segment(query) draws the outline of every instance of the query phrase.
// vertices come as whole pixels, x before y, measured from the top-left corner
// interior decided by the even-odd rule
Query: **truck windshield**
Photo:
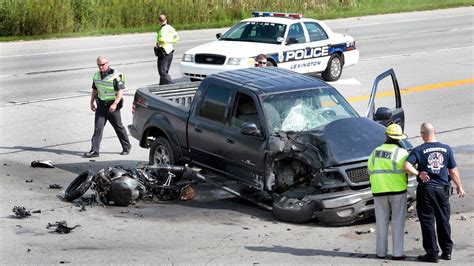
[[[240,41],[253,42],[266,43],[277,44],[279,43],[277,39],[284,36],[286,28],[286,25],[274,23],[264,22],[240,22],[227,31],[223,35],[219,40],[228,41]]]
[[[336,120],[359,116],[356,112],[338,92],[331,88],[317,88],[315,89],[306,90],[267,95],[263,98],[263,106],[268,127],[271,134],[283,131],[307,131],[312,130]]]

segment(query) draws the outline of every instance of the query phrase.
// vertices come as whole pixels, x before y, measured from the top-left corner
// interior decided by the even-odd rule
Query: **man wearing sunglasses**
[[[99,69],[93,76],[92,91],[90,101],[90,108],[95,114],[95,127],[91,142],[92,142],[92,146],[89,152],[84,153],[85,158],[99,157],[100,144],[102,139],[104,126],[108,120],[112,125],[120,141],[123,151],[122,149],[121,155],[128,155],[131,148],[131,145],[125,128],[122,123],[120,110],[123,104],[123,91],[125,87],[124,83],[125,81],[123,74],[120,73],[109,67],[108,59],[103,56],[99,56],[97,59],[97,65]]]
[[[267,65],[267,59],[266,55],[263,54],[259,54],[256,59],[255,63],[255,67],[266,67]]]

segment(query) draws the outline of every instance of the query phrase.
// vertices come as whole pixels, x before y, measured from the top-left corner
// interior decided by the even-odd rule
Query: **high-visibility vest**
[[[108,101],[115,100],[116,96],[116,92],[114,88],[114,80],[117,79],[120,81],[125,82],[123,74],[120,73],[116,71],[114,71],[114,73],[108,75],[102,79],[99,71],[94,74],[94,75],[92,79],[98,91],[98,98],[103,101]]]
[[[368,170],[370,177],[370,185],[373,196],[389,194],[396,194],[407,190],[407,175],[403,169],[403,165],[409,153],[404,149],[394,144],[383,144],[374,150],[369,157],[368,162]]]
[[[156,41],[159,46],[163,48],[167,54],[171,53],[174,50],[173,45],[175,43],[179,40],[179,37],[175,29],[171,26],[167,24],[162,26],[161,26],[157,33],[157,39]]]

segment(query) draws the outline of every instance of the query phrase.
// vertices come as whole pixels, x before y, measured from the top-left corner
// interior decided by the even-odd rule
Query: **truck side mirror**
[[[392,118],[392,113],[390,109],[386,107],[379,107],[374,115],[374,120],[377,121],[383,121],[388,120]]]
[[[218,39],[222,36],[222,33],[217,33],[216,36],[217,40]]]
[[[240,132],[245,135],[256,136],[261,136],[260,131],[257,127],[255,123],[247,122],[245,122],[241,125]]]

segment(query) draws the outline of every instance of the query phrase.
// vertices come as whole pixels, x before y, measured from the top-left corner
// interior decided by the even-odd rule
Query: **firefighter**
[[[173,44],[180,40],[176,31],[172,26],[167,24],[167,20],[166,16],[162,14],[159,18],[160,27],[157,33],[156,48],[155,48],[157,59],[157,63],[158,71],[160,78],[159,85],[174,83],[168,73],[172,62],[174,51]]]
[[[376,256],[384,259],[387,255],[388,229],[391,216],[393,249],[392,260],[402,260],[406,258],[404,254],[404,243],[405,221],[407,206],[407,198],[406,194],[407,188],[407,175],[404,170],[403,166],[405,161],[408,156],[408,152],[401,147],[400,140],[407,138],[398,124],[391,124],[386,129],[386,139],[385,143],[375,149],[368,158],[368,169],[370,176],[370,183],[371,191],[374,197],[376,225]]]

